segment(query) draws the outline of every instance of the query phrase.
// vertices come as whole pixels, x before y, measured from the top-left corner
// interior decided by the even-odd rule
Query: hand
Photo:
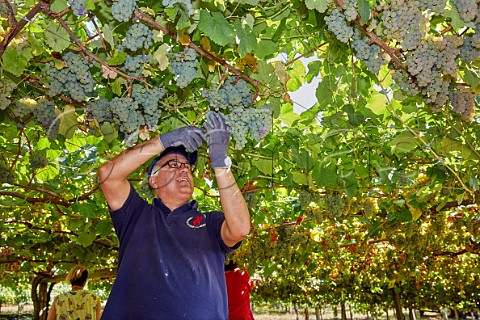
[[[230,135],[228,128],[222,115],[218,113],[211,113],[207,115],[209,121],[205,122],[203,126],[207,133],[209,149],[209,154],[212,168],[229,168],[230,166],[229,158],[227,156],[227,152]]]
[[[192,152],[202,145],[203,141],[207,139],[202,129],[192,126],[186,126],[174,130],[164,134],[159,135],[158,137],[164,149],[173,146],[178,146],[183,145],[188,152]]]

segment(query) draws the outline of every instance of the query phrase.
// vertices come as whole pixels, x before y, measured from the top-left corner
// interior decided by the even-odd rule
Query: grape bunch
[[[126,33],[125,37],[119,50],[122,50],[124,47],[132,51],[136,51],[139,49],[143,48],[148,50],[153,44],[153,33],[145,24],[139,23],[135,23],[129,27]]]
[[[24,118],[27,115],[32,113],[34,108],[36,104],[36,101],[32,99],[28,98],[22,98],[18,100],[17,100],[15,105],[17,105],[13,109],[13,113],[16,117],[20,118]]]
[[[140,85],[133,85],[132,96],[138,104],[142,106],[144,111],[145,123],[149,128],[150,131],[157,131],[158,127],[158,122],[161,116],[162,112],[161,108],[159,107],[159,103],[165,94],[165,90],[162,88],[154,87],[153,89],[149,89]]]
[[[455,6],[456,7],[461,18],[464,22],[470,22],[474,21],[476,17],[479,12],[477,1],[478,0],[452,0],[452,2]]]
[[[35,122],[39,124],[47,133],[48,139],[55,140],[58,134],[59,125],[59,121],[57,121],[56,117],[55,106],[53,102],[42,98],[37,101],[36,107],[33,109],[33,113],[35,120]]]
[[[194,9],[190,0],[162,0],[163,7],[164,6],[168,8],[171,8],[177,5],[191,16],[194,14]]]
[[[420,10],[424,11],[429,10],[435,14],[440,14],[444,13],[447,2],[447,0],[418,0],[418,2]]]
[[[63,69],[58,70],[53,62],[48,63],[46,67],[46,74],[50,81],[49,95],[54,96],[60,94],[65,93],[75,100],[80,101],[84,101],[87,94],[93,91],[95,83],[89,69],[87,62],[87,60],[80,55],[69,52],[62,56],[67,65]]]
[[[33,170],[43,168],[47,166],[49,161],[45,154],[43,152],[35,151],[34,151],[31,156],[30,159],[30,165]]]
[[[214,89],[210,90],[206,89],[202,91],[202,95],[206,98],[210,105],[210,109],[216,111],[223,110],[219,113],[225,118],[226,123],[229,127],[230,134],[235,142],[234,149],[239,150],[243,149],[247,142],[249,136],[255,140],[260,141],[268,134],[272,127],[272,118],[273,106],[269,104],[265,104],[258,108],[252,107],[253,92],[248,88],[247,83],[242,79],[231,78],[226,80],[223,86],[217,90]]]
[[[67,2],[74,14],[78,16],[82,16],[86,14],[85,7],[84,8],[86,0],[68,0]]]
[[[112,16],[118,21],[121,22],[125,22],[129,21],[132,16],[133,12],[136,8],[137,7],[136,0],[119,0],[115,2],[114,2],[111,8],[112,12]]]
[[[217,90],[214,89],[210,90],[203,90],[202,93],[203,97],[207,98],[211,108],[217,111],[221,109],[227,109],[239,112],[252,104],[253,94],[247,84],[243,79],[229,78],[224,83],[222,87]]]
[[[113,120],[113,116],[111,110],[109,101],[108,101],[104,99],[98,99],[100,100],[95,100],[89,101],[87,109],[89,110],[91,115],[100,123],[107,122],[112,122]]]
[[[412,50],[416,48],[424,37],[428,30],[428,19],[423,15],[421,10],[416,5],[416,1],[393,0],[387,4],[382,2],[378,10],[382,11],[381,20],[384,27],[384,35],[389,38],[399,42],[404,50]]]
[[[363,36],[359,30],[355,30],[353,38],[352,47],[355,51],[356,56],[365,63],[369,71],[376,75],[379,71],[381,66],[386,63],[382,56],[380,48],[375,44],[369,44],[367,37]]]
[[[14,83],[7,80],[2,80],[2,84],[0,86],[0,110],[5,110],[11,103],[10,96],[12,92],[16,87]]]
[[[459,115],[464,121],[472,121],[474,117],[475,109],[475,102],[477,95],[476,93],[467,88],[461,88],[450,91],[450,96],[451,104],[453,111]]]
[[[2,164],[0,164],[0,184],[7,183],[11,184],[12,183],[15,181],[15,177],[14,173],[10,169],[6,167]]]
[[[466,63],[471,63],[475,61],[480,58],[480,24],[477,24],[476,31],[474,34],[468,35],[464,38],[464,44],[460,48],[460,56],[462,60]]]
[[[123,69],[128,73],[136,77],[140,75],[144,69],[145,64],[147,64],[151,62],[150,56],[143,54],[138,54],[140,55],[135,55],[133,56],[127,55],[124,65]]]
[[[132,133],[139,130],[140,126],[145,124],[142,116],[139,110],[138,102],[134,101],[131,97],[126,97],[122,98],[116,97],[111,100],[110,105],[113,116],[113,121],[120,127],[120,131],[127,133]]]
[[[331,218],[338,218],[348,213],[348,205],[347,201],[343,199],[339,193],[335,192],[327,192],[324,199],[325,203],[325,214]]]
[[[344,43],[348,43],[349,39],[353,36],[353,28],[347,24],[346,18],[344,14],[336,7],[331,13],[324,18],[328,28],[328,30],[332,32],[336,36],[338,40]]]
[[[358,11],[358,5],[357,0],[344,0],[343,3],[342,7],[344,11],[343,12],[344,15],[347,21],[355,21],[358,15],[357,9]]]
[[[188,48],[183,52],[177,53],[173,55],[173,59],[171,62],[172,73],[176,75],[176,83],[180,88],[184,88],[188,86],[196,77],[197,71],[196,69],[198,64],[196,50],[189,50]]]
[[[422,95],[425,101],[430,107],[435,112],[441,111],[449,99],[448,92],[451,80],[456,78],[457,66],[455,59],[460,53],[459,47],[462,43],[460,37],[451,35],[441,38],[428,38],[421,41],[416,49],[406,53],[406,66],[409,74],[415,78],[417,88]]]

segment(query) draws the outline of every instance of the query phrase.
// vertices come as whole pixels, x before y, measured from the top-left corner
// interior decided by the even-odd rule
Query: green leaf
[[[2,66],[4,70],[9,72],[16,76],[20,76],[24,71],[28,65],[28,60],[18,51],[12,47],[8,47],[3,54],[2,59]]]
[[[323,13],[328,9],[328,5],[332,3],[334,1],[332,0],[305,0],[305,4],[308,9],[311,10],[315,9],[316,10],[322,13]]]
[[[116,139],[117,139],[118,135],[118,131],[113,127],[111,123],[106,122],[102,124],[101,125],[100,129],[102,134],[105,138],[106,141],[110,143]]]
[[[201,31],[214,42],[221,46],[226,45],[230,43],[235,43],[235,31],[233,27],[229,24],[223,15],[219,12],[213,12],[211,15],[207,10],[203,9],[200,12],[200,20],[198,28]]]
[[[325,187],[335,185],[338,180],[337,167],[334,163],[326,162],[322,161],[319,165],[315,166],[313,170],[312,175],[314,179],[319,187]]]
[[[71,105],[67,105],[65,108],[64,112],[58,117],[60,120],[59,129],[59,133],[66,137],[67,139],[72,138],[75,132],[78,128],[79,124],[77,120],[77,116],[75,112],[75,108]]]
[[[291,77],[290,78],[287,82],[287,90],[291,92],[293,92],[297,90],[301,87],[304,82],[305,73],[306,73],[305,65],[299,60],[298,60],[294,62],[293,69],[289,70],[287,74]]]
[[[403,207],[398,211],[396,213],[396,218],[401,222],[408,222],[412,221],[413,218],[411,213],[407,208]]]
[[[241,24],[243,23],[239,20],[237,20],[235,26],[237,32],[237,36],[239,40],[238,49],[239,54],[243,57],[248,53],[251,53],[255,51],[257,46],[257,39],[250,26]]]
[[[268,40],[260,40],[260,41],[256,47],[255,54],[259,59],[263,59],[274,54],[278,51],[278,44],[279,43]]]
[[[369,2],[366,0],[358,0],[358,9],[361,19],[360,18],[360,23],[363,25],[368,22],[371,16],[371,12],[372,12]]]
[[[464,79],[466,83],[470,85],[471,88],[477,88],[480,82],[480,76],[476,73],[470,70],[466,70],[465,73]]]
[[[294,182],[300,185],[309,185],[308,180],[308,178],[306,174],[302,172],[301,172],[296,171],[292,172],[292,177]]]
[[[78,243],[84,247],[86,247],[90,246],[95,239],[96,237],[95,229],[91,227],[87,227],[89,228],[83,228],[83,229],[79,231],[77,239]]]
[[[388,102],[386,98],[383,94],[373,94],[369,99],[365,107],[373,111],[373,113],[377,114],[378,115],[385,114],[387,110],[387,104]]]
[[[70,37],[67,31],[60,25],[52,22],[46,26],[45,32],[46,42],[49,46],[51,48],[55,51],[60,52],[71,44]]]
[[[112,55],[112,57],[108,60],[108,64],[111,66],[115,66],[123,64],[126,60],[127,54],[124,52],[119,52],[115,50]]]
[[[96,225],[96,230],[99,235],[103,237],[108,236],[112,231],[112,225],[111,221],[104,220],[100,220]]]
[[[104,25],[102,29],[102,33],[105,40],[110,46],[114,47],[115,43],[113,36],[113,33],[109,26],[110,25]]]
[[[67,0],[55,0],[51,2],[50,6],[50,10],[54,12],[54,13],[58,13],[64,10],[68,7]]]
[[[394,137],[394,139],[388,143],[388,146],[390,146],[393,153],[400,154],[409,152],[413,150],[419,145],[418,141],[414,135],[409,131],[404,131]]]
[[[290,104],[285,104],[283,105],[282,105],[280,117],[283,122],[289,126],[292,126],[294,122],[299,120],[299,115],[294,112],[293,110],[293,106]]]
[[[272,165],[272,161],[271,160],[263,159],[259,159],[253,163],[254,166],[264,174],[269,175],[271,175],[273,171]]]
[[[358,182],[353,174],[351,174],[344,178],[343,177],[344,186],[345,194],[346,192],[348,198],[351,199],[357,195],[358,193],[359,187]]]

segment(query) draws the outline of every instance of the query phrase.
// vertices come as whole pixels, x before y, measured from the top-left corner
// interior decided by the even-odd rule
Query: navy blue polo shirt
[[[224,271],[225,255],[239,247],[240,243],[231,248],[227,247],[221,238],[221,226],[224,220],[223,212],[203,213],[199,211],[197,201],[191,201],[171,212],[159,199],[154,199],[152,205],[139,196],[132,186],[130,193],[123,207],[110,213],[120,243],[118,268],[116,278],[102,316],[102,320],[141,319],[192,319],[219,320],[228,318],[228,307]]]

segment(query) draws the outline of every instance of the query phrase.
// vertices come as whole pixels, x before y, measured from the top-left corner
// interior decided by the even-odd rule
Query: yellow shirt
[[[56,319],[61,320],[100,320],[96,318],[97,301],[98,303],[99,299],[96,293],[85,290],[80,290],[76,291],[71,291],[61,294],[57,297],[56,308]]]

